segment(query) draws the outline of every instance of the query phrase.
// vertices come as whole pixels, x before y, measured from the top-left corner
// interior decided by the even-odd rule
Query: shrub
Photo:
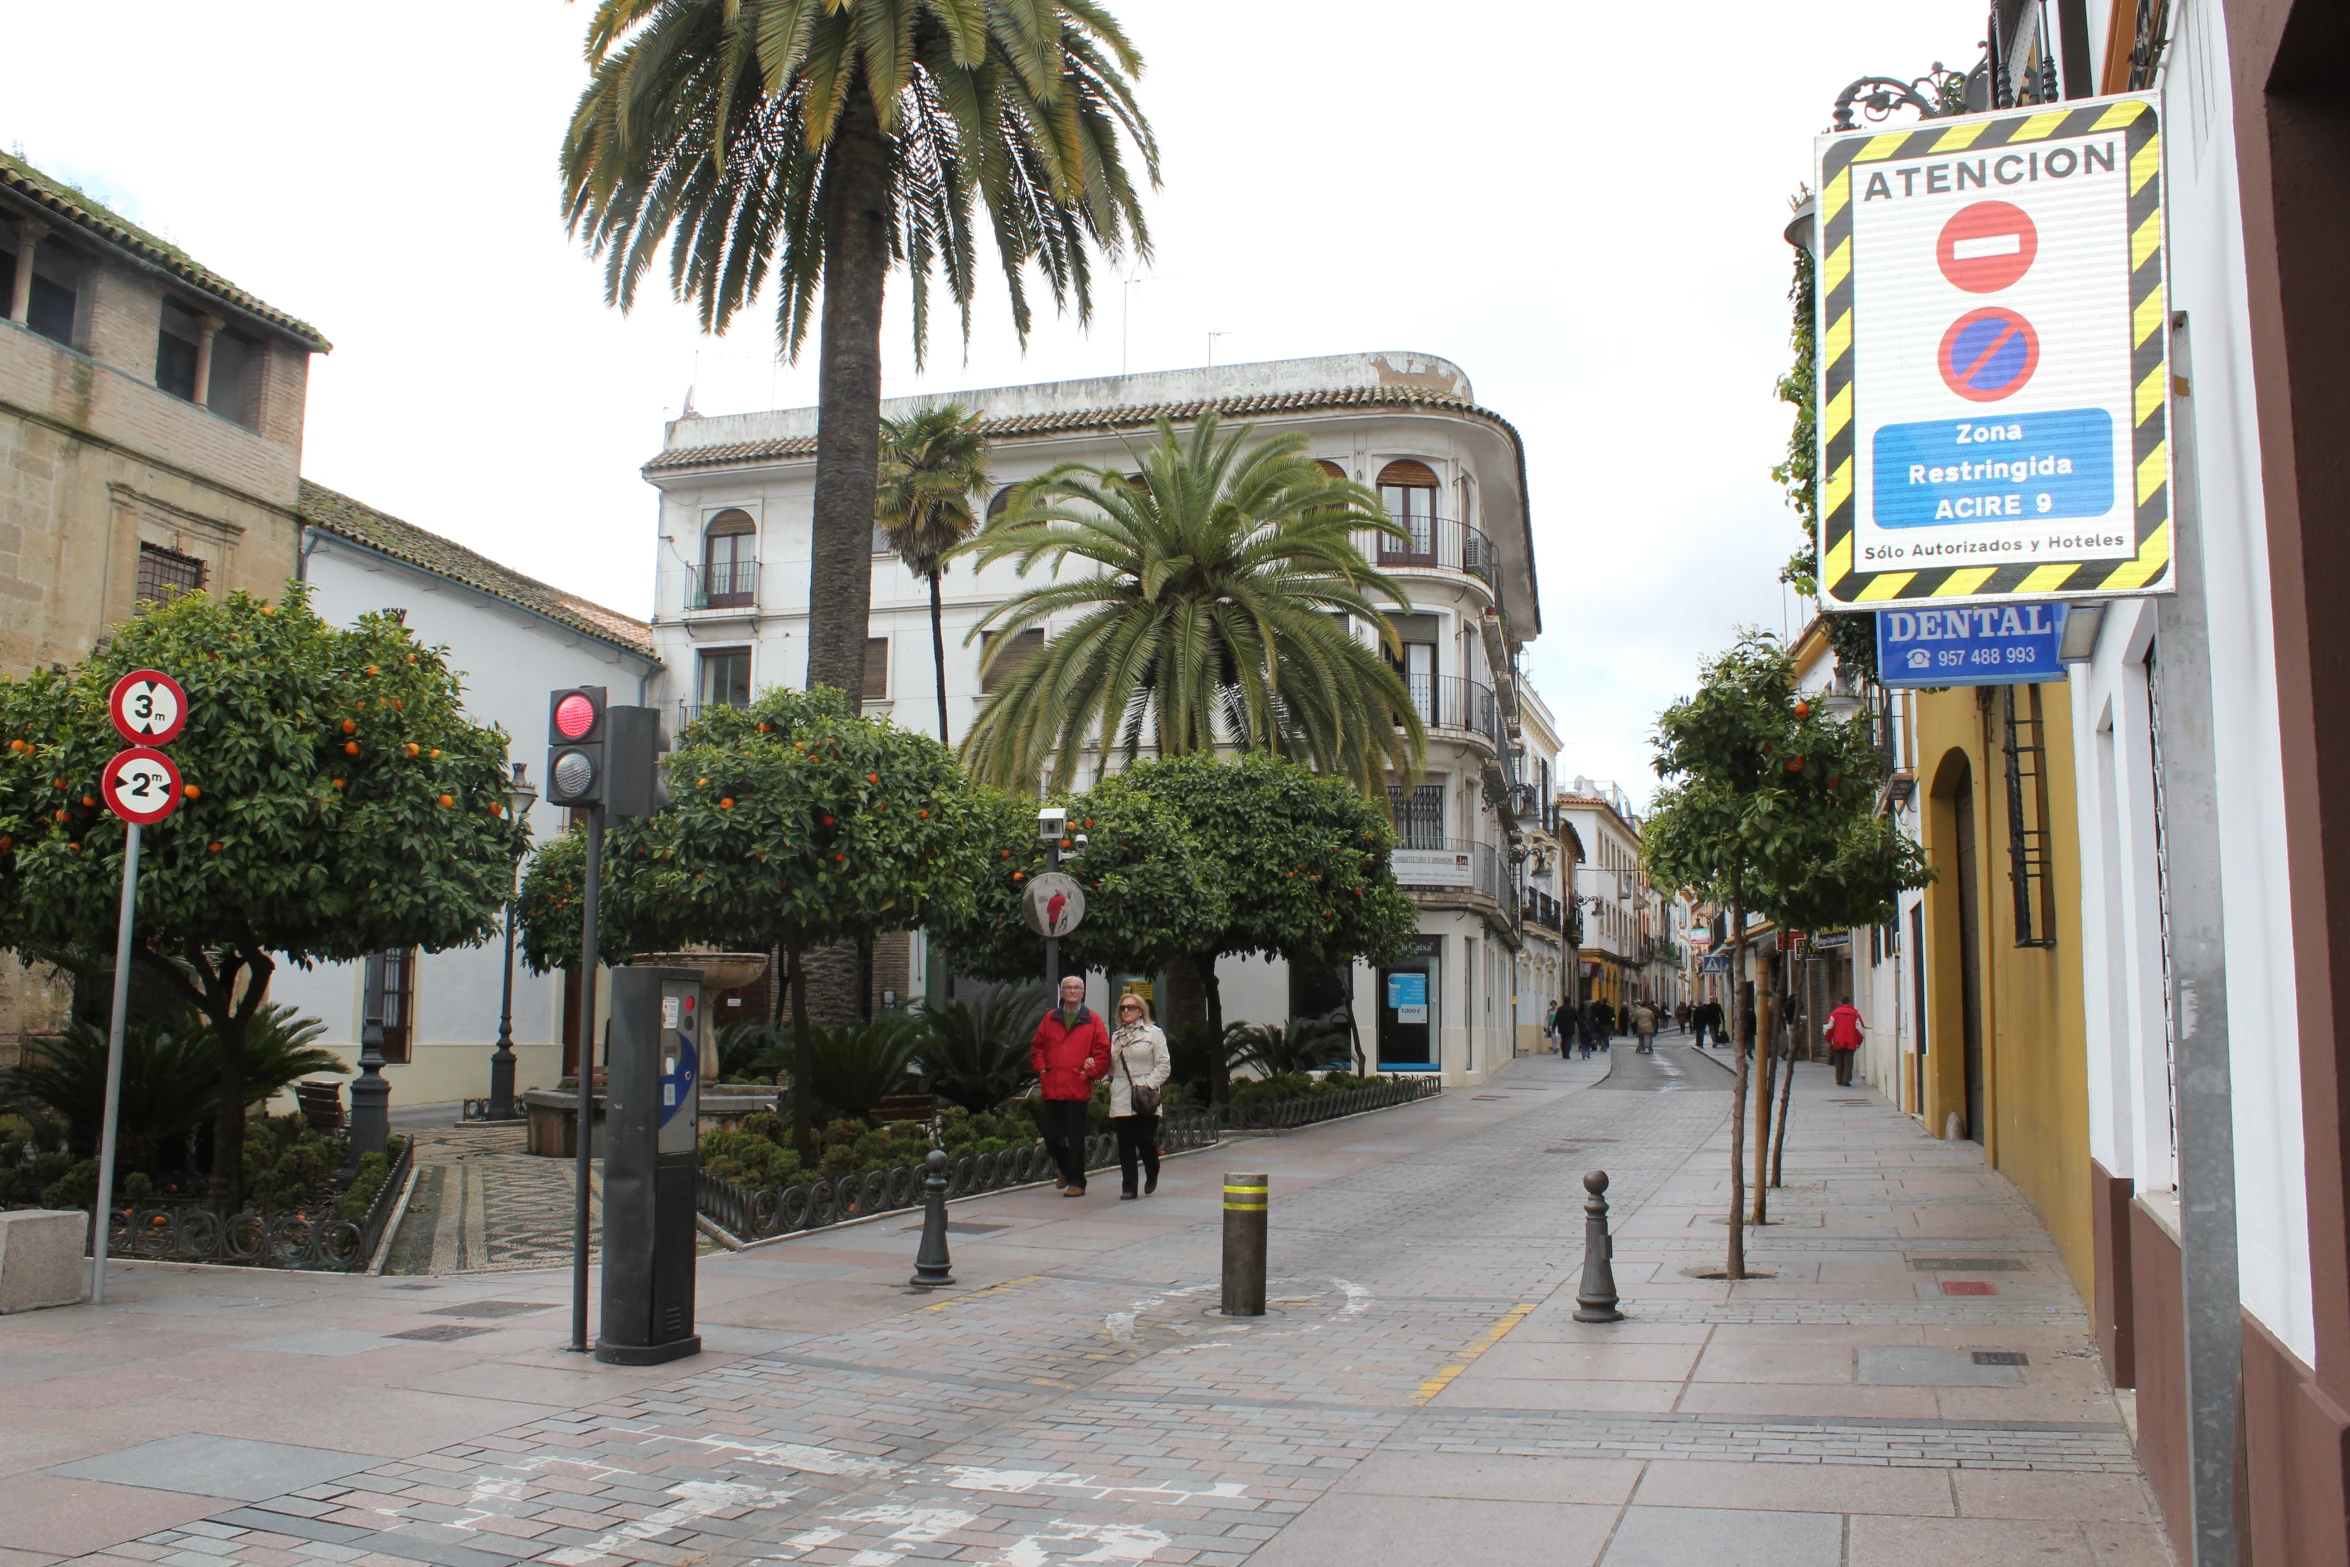
[[[1042,986],[998,987],[976,1002],[957,1001],[925,1006],[920,1013],[929,1034],[921,1048],[921,1065],[933,1092],[970,1111],[987,1111],[1025,1092],[1034,1079],[1029,1055],[1035,1030],[1051,999]]]
[[[1236,1024],[1227,1030],[1227,1049],[1233,1065],[1253,1069],[1270,1078],[1352,1065],[1351,1040],[1344,1021],[1298,1019],[1287,1025]]]
[[[860,1116],[905,1086],[910,1067],[928,1039],[922,1020],[910,1014],[893,1012],[856,1025],[812,1030],[814,1104],[833,1116]]]

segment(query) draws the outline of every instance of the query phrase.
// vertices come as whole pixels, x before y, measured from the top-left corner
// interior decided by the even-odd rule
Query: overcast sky
[[[1863,71],[1908,76],[1977,55],[1981,0],[1708,0],[1666,8],[1504,0],[1437,8],[1403,0],[1109,0],[1149,62],[1140,92],[1165,149],[1165,189],[1150,202],[1156,260],[1105,275],[1091,329],[1046,316],[1023,354],[992,291],[966,353],[950,326],[916,376],[902,308],[887,323],[888,395],[1195,365],[1221,363],[1366,350],[1419,350],[1453,359],[1526,440],[1544,625],[1527,667],[1562,724],[1565,773],[1615,779],[1645,800],[1651,720],[1742,621],[1777,629],[1796,612],[1775,578],[1797,532],[1769,476],[1789,423],[1771,388],[1787,359],[1785,211],[1837,89]],[[651,607],[655,495],[637,474],[691,385],[705,414],[813,402],[814,366],[774,362],[771,304],[714,343],[664,298],[624,319],[602,303],[600,272],[561,232],[556,142],[581,83],[585,5],[509,0],[443,9],[137,1],[105,10],[1,0],[12,59],[77,63],[71,69],[10,71],[0,138],[334,341],[311,377],[305,471],[313,478],[568,588],[638,615]]]

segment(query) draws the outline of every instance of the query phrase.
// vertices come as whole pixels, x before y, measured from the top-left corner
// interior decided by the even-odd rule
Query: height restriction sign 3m
[[[1823,137],[1818,142],[1820,583],[1830,604],[1857,608],[1925,599],[1954,604],[2164,593],[2172,588],[2161,145],[2155,104],[2135,94]]]

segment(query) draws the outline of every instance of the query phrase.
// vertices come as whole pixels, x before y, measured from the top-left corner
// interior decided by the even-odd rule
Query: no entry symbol
[[[1960,396],[1976,402],[1998,402],[2024,387],[2036,369],[2039,353],[2038,336],[2027,320],[2012,308],[1993,306],[1969,312],[1952,323],[1941,340],[1937,363],[1946,385]]]
[[[1944,222],[1937,244],[1937,261],[1944,276],[1954,286],[1969,293],[1986,294],[2005,289],[2023,277],[2036,258],[2037,230],[2027,213],[2004,201],[1986,200],[1967,205]]]

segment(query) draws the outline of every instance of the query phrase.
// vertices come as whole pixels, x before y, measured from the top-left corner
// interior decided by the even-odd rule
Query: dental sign
[[[1935,688],[1966,685],[2003,685],[2065,680],[2066,676],[2060,653],[2068,610],[2063,603],[2024,602],[1945,608],[1938,606],[1883,610],[1876,614],[1880,682],[1890,688]]]
[[[2160,141],[2153,102],[2132,96],[1922,122],[1885,132],[1828,136],[1818,143],[1821,586],[1831,608],[2007,603],[2170,591],[2167,324],[2164,305]]]

